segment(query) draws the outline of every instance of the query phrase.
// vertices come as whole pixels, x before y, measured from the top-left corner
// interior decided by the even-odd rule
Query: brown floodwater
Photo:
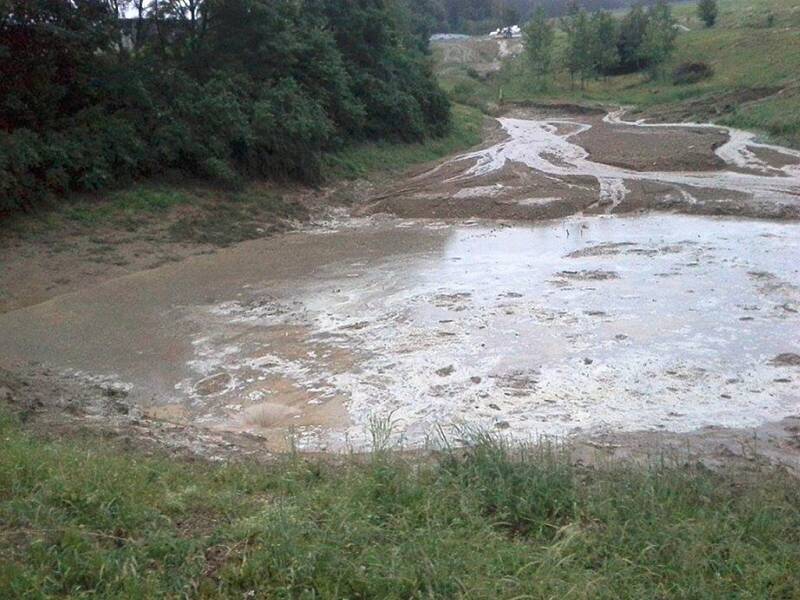
[[[665,215],[576,217],[525,225],[470,221],[444,222],[373,217],[253,242],[129,276],[0,316],[0,364],[38,361],[64,373],[127,388],[130,398],[155,416],[216,428],[252,432],[273,440],[291,431],[300,448],[339,449],[364,446],[373,420],[392,420],[396,436],[409,446],[421,446],[441,428],[464,426],[487,428],[523,439],[545,435],[644,430],[691,431],[707,426],[750,427],[800,413],[800,374],[797,367],[771,363],[776,355],[800,351],[800,223]]]

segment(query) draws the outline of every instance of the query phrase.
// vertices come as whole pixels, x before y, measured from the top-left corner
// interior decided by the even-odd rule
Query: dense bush
[[[414,141],[447,132],[450,105],[433,78],[427,48],[427,24],[408,9],[404,0],[209,0],[145,2],[137,19],[121,19],[116,11],[126,3],[113,0],[7,0],[0,9],[0,209],[28,208],[47,196],[78,190],[93,190],[170,168],[235,185],[243,175],[319,179],[322,153],[354,140],[387,139]]]
[[[707,64],[703,62],[685,62],[678,65],[674,70],[672,76],[673,83],[676,85],[682,85],[693,84],[713,76],[714,72],[712,68]]]

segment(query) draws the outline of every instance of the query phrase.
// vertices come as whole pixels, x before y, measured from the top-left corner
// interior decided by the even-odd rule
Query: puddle
[[[441,427],[463,424],[494,429],[519,438],[587,432],[648,430],[691,431],[707,426],[750,427],[799,413],[800,370],[773,358],[800,350],[800,224],[671,215],[596,216],[509,227],[477,221],[462,224],[365,218],[357,227],[250,242],[220,253],[130,276],[0,317],[0,362],[39,360],[56,367],[112,378],[131,386],[131,399],[155,410],[166,406],[186,420],[216,428],[248,431],[276,439],[292,429],[301,448],[332,449],[364,446],[371,417],[391,417],[407,446],[421,445]]]

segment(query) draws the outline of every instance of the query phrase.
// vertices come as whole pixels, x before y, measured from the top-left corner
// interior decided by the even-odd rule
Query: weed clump
[[[672,76],[673,85],[685,85],[694,84],[706,79],[710,79],[714,74],[714,69],[704,62],[685,62],[678,65],[674,70]]]

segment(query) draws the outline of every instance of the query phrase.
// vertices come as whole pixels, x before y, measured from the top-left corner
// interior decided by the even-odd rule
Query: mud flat
[[[500,140],[442,163],[380,196],[362,210],[366,213],[387,212],[406,217],[487,218],[536,220],[582,214],[604,214],[648,210],[676,211],[693,214],[792,219],[800,218],[800,151],[762,143],[752,133],[705,124],[650,123],[624,121],[624,111],[601,114],[566,114],[524,108],[497,120],[502,132]]]
[[[248,453],[289,446],[323,451],[367,448],[374,423],[391,423],[396,441],[409,448],[422,448],[442,433],[457,440],[465,427],[487,428],[523,441],[546,436],[568,437],[612,454],[639,455],[654,439],[673,446],[691,442],[710,445],[720,457],[748,436],[770,449],[764,455],[800,470],[800,222],[800,152],[759,142],[753,134],[701,124],[653,124],[624,121],[624,115],[524,110],[504,117],[484,147],[448,160],[378,192],[354,210],[359,216],[334,219],[323,226],[256,241],[108,281],[0,316],[0,367],[32,375],[28,393],[16,382],[14,394],[114,422],[170,423],[173,446],[230,448],[229,436],[246,435]]]
[[[338,227],[245,243],[211,256],[203,256],[126,277],[0,316],[0,365],[15,370],[34,361],[62,376],[103,384],[152,417],[222,432],[245,432],[262,436],[268,445],[283,448],[288,430],[302,449],[337,450],[367,446],[371,419],[392,419],[399,439],[408,447],[421,447],[442,428],[456,438],[458,426],[485,427],[525,440],[543,436],[604,436],[641,431],[688,433],[707,427],[754,428],[800,414],[800,370],[789,358],[800,351],[800,224],[674,215],[576,217],[528,225],[377,218],[357,220]]]

